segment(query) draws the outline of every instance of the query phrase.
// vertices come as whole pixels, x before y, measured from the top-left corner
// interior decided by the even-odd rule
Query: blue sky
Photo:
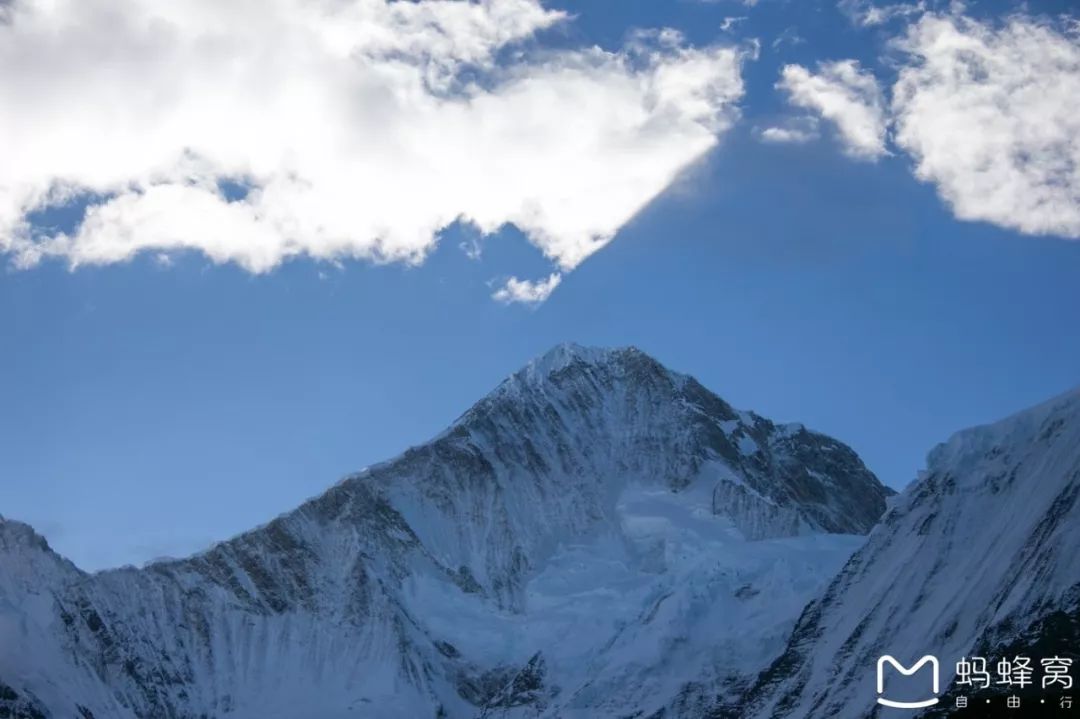
[[[865,27],[834,4],[761,1],[753,6],[724,2],[546,4],[575,14],[529,41],[536,52],[597,45],[618,53],[637,28],[676,27],[686,47],[761,45],[741,63],[744,92],[715,146],[683,166],[675,180],[619,225],[612,241],[571,268],[511,224],[483,238],[476,227],[458,222],[442,230],[421,262],[289,258],[258,274],[233,261],[215,262],[200,248],[170,248],[165,259],[151,246],[129,259],[72,265],[75,255],[45,256],[32,263],[12,244],[0,275],[0,513],[35,524],[57,549],[87,569],[192,552],[288,510],[342,476],[430,438],[513,370],[557,342],[640,347],[674,369],[690,373],[733,404],[781,421],[799,421],[851,444],[883,481],[899,489],[915,477],[928,450],[958,428],[990,421],[1080,384],[1080,245],[1071,234],[1068,182],[1062,221],[1033,204],[1027,228],[963,197],[985,220],[961,220],[941,178],[921,181],[912,174],[918,159],[898,142],[899,114],[876,158],[854,158],[840,124],[776,87],[784,67],[853,58],[888,91],[903,62],[891,44],[919,14]],[[540,278],[559,271],[560,285],[542,303],[497,302],[491,296],[508,277]],[[36,233],[77,232],[84,199],[44,205],[29,216]],[[973,2],[964,12],[971,21],[1002,28],[1013,5]],[[762,141],[762,130],[770,126],[812,127],[816,140],[780,143]],[[1068,3],[1031,3],[1027,17],[1057,18]],[[1066,25],[1053,26],[1064,42],[1076,44]]]

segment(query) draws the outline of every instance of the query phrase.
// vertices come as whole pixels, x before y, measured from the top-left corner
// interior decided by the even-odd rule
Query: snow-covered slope
[[[960,432],[930,453],[925,474],[896,500],[880,525],[823,594],[803,612],[785,653],[763,674],[739,711],[716,711],[716,715],[788,717],[860,717],[891,713],[875,704],[875,661],[885,653],[908,665],[928,653],[939,657],[943,690],[954,680],[956,661],[966,656],[996,658],[1024,655],[1035,659],[1077,655],[1080,635],[1080,391],[1074,391],[995,424]],[[955,711],[954,686],[929,714],[946,716]],[[981,700],[1016,688],[996,686],[979,694]]]
[[[590,717],[647,715],[666,708],[669,716],[699,716],[707,707],[740,694],[753,676],[779,654],[801,608],[840,567],[884,511],[888,493],[848,447],[825,436],[735,410],[690,378],[669,371],[636,349],[596,350],[564,344],[510,377],[433,441],[346,479],[287,515],[188,559],[87,575],[56,555],[28,526],[0,519],[0,707],[16,716],[173,717]]]

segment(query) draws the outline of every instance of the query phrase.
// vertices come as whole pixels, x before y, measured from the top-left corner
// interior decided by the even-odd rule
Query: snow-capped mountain
[[[780,654],[799,613],[844,563],[881,516],[889,494],[847,446],[797,425],[781,425],[733,408],[691,378],[669,371],[636,349],[598,350],[563,344],[509,378],[432,441],[346,479],[287,515],[190,558],[88,574],[56,555],[30,527],[0,519],[0,708],[12,717],[149,718],[528,717],[700,716],[710,706],[739,697],[756,674]]]
[[[715,716],[830,718],[901,715],[876,704],[876,661],[881,654],[891,655],[908,667],[928,653],[940,659],[942,698],[924,713],[934,716],[964,715],[956,707],[955,696],[971,694],[970,716],[986,716],[985,700],[1024,693],[1030,700],[1021,716],[1031,716],[1053,692],[1044,693],[1037,677],[1035,686],[1022,693],[995,674],[988,690],[956,684],[956,663],[965,657],[985,657],[991,672],[1000,658],[1028,657],[1038,670],[1041,660],[1061,656],[1074,660],[1073,677],[1080,666],[1080,402],[1079,389],[997,423],[960,432],[931,452],[922,477],[892,502],[889,512],[820,598],[805,608],[786,649],[750,690],[738,709],[719,710]]]

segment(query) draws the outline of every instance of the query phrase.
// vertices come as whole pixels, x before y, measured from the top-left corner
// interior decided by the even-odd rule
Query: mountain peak
[[[580,482],[576,489],[595,490],[606,496],[615,490],[600,484],[636,482],[681,492],[695,483],[710,484],[712,511],[729,515],[737,528],[749,537],[789,536],[810,532],[865,533],[878,520],[892,491],[882,486],[848,446],[797,425],[778,425],[754,413],[737,410],[689,376],[673,372],[636,347],[596,348],[563,343],[527,364],[459,418],[439,439],[454,444],[454,451],[473,452],[477,448],[498,448],[501,457],[515,456],[530,467],[558,468],[558,476]]]
[[[593,394],[601,385],[612,391],[617,384],[624,390],[638,390],[659,385],[669,389],[682,387],[689,378],[667,369],[660,362],[633,346],[611,348],[584,346],[570,341],[556,345],[544,353],[535,357],[508,377],[488,395],[462,416],[458,422],[471,416],[478,410],[487,410],[506,401],[518,403],[528,396],[546,401],[552,393],[577,389]]]
[[[603,366],[632,357],[649,357],[633,346],[610,348],[586,346],[571,342],[565,342],[556,345],[545,353],[533,359],[515,375],[531,379],[542,378],[576,365]]]
[[[190,558],[85,576],[43,551],[22,551],[37,540],[24,526],[0,523],[0,603],[40,620],[8,656],[34,655],[33,668],[61,681],[0,684],[0,714],[25,696],[39,698],[54,715],[76,715],[82,705],[98,716],[338,716],[361,700],[380,716],[471,717],[529,702],[529,714],[611,716],[657,712],[682,700],[687,676],[706,676],[697,704],[740,685],[782,645],[781,627],[792,622],[817,585],[846,559],[856,540],[832,535],[867,533],[885,510],[886,491],[851,449],[829,437],[734,409],[691,377],[672,372],[635,347],[604,349],[562,343],[526,365],[436,438],[340,482],[293,511]],[[770,615],[766,635],[746,639],[743,625]],[[31,580],[43,578],[55,600],[46,608]],[[813,559],[788,562],[794,544],[805,547]],[[0,681],[26,672],[6,666],[0,651]],[[681,648],[644,661],[657,645]],[[253,668],[249,647],[266,647]],[[395,681],[393,697],[384,692],[388,675]]]

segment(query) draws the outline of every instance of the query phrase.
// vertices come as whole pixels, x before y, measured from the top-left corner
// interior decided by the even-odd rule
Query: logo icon
[[[909,668],[903,665],[890,655],[882,655],[877,662],[877,694],[884,694],[884,665],[889,664],[904,676],[912,676],[928,663],[931,667],[932,673],[932,686],[933,694],[939,694],[940,685],[939,678],[940,673],[938,660],[935,656],[929,655],[924,656]],[[911,702],[890,700],[879,695],[876,701],[882,705],[894,708],[909,709],[924,708],[936,704],[939,700],[937,696],[924,700]]]

